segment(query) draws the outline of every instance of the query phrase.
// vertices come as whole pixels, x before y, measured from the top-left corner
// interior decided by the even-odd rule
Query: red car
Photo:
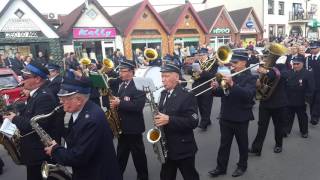
[[[8,68],[0,68],[0,97],[3,98],[4,98],[5,95],[7,100],[6,104],[8,105],[8,103],[11,104],[16,101],[23,102],[26,100],[26,97],[21,97],[22,92],[22,88],[18,86],[21,80],[19,78],[15,73],[14,71]]]

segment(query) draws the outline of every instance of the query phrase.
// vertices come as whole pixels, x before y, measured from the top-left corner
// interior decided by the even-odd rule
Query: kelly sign
[[[99,38],[114,38],[116,36],[116,32],[115,28],[73,28],[73,38],[78,39],[83,38],[81,39]]]

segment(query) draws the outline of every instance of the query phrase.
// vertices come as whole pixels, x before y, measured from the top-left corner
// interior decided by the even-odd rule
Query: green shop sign
[[[230,28],[215,28],[212,30],[212,34],[230,34],[231,32]]]
[[[315,28],[316,27],[320,27],[320,21],[319,21],[315,19],[312,20],[308,22],[308,26],[311,27]]]

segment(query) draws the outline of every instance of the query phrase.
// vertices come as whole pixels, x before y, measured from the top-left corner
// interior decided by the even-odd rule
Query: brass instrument
[[[286,54],[287,50],[287,48],[280,44],[276,43],[272,43],[266,48],[268,53],[263,57],[264,61],[263,67],[267,69],[273,69],[276,74],[276,78],[274,79],[269,79],[267,75],[265,74],[261,74],[257,82],[257,86],[256,97],[257,100],[266,100],[270,98],[273,92],[280,80],[280,71],[276,68],[274,67],[278,58]]]
[[[147,133],[147,139],[153,146],[154,151],[157,155],[158,158],[161,163],[165,163],[168,155],[167,144],[167,143],[163,129],[163,127],[157,127],[155,126],[154,128],[149,130]],[[153,113],[153,117],[155,117],[159,112],[159,110],[154,98],[153,94],[149,88],[144,87],[145,90],[144,91],[150,94],[150,106]]]
[[[109,70],[114,68],[114,66],[113,62],[109,59],[104,59],[103,62],[103,66],[99,72],[99,73],[102,78],[102,79],[104,86],[103,88],[100,88],[100,92],[101,96],[107,96],[109,99],[110,100],[114,99],[114,97],[110,88],[109,87],[108,82],[108,78],[106,74]],[[120,119],[118,114],[117,109],[114,109],[110,108],[106,111],[105,115],[114,136],[115,137],[119,137],[119,136],[122,132],[121,126],[120,123]]]
[[[210,71],[212,68],[215,63],[216,65],[216,61],[219,65],[223,65],[229,63],[231,59],[233,53],[231,49],[227,46],[220,46],[217,50],[217,52],[213,55],[214,56],[203,61],[199,60],[200,68],[203,71]],[[194,79],[198,79],[200,76],[201,75],[197,72],[195,72],[194,71],[193,76]]]
[[[42,143],[47,147],[51,145],[52,138],[51,138],[49,134],[45,132],[41,126],[36,122],[42,119],[49,117],[59,110],[62,106],[62,105],[59,106],[54,109],[54,110],[47,114],[43,114],[37,115],[31,118],[30,123],[30,124],[32,128],[39,136]],[[54,176],[59,175],[59,178],[56,179],[65,180],[71,180],[72,176],[70,172],[64,166],[57,164],[49,164],[46,162],[45,161],[42,165],[42,167],[41,172],[44,179],[46,179],[52,175],[54,174]]]
[[[147,61],[152,61],[158,58],[158,54],[156,50],[151,48],[146,48],[144,51],[144,57],[145,57]]]
[[[0,144],[2,144],[7,151],[10,156],[15,163],[15,164],[20,165],[22,164],[21,160],[20,147],[20,140],[21,136],[19,130],[16,130],[11,138],[8,137],[4,134],[0,132]],[[1,118],[0,127],[2,123],[2,116],[7,113],[8,113],[8,104],[5,102],[8,102],[8,95],[3,95],[0,99],[0,110]]]
[[[89,58],[85,57],[81,59],[80,59],[79,63],[80,63],[82,71],[83,74],[87,77],[89,77],[89,65],[91,64],[91,60]]]

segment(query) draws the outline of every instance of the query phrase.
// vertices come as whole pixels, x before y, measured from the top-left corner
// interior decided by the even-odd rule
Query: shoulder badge
[[[87,119],[91,116],[89,114],[85,114],[85,118]]]
[[[198,119],[198,114],[194,113],[193,112],[192,116],[194,119]]]

